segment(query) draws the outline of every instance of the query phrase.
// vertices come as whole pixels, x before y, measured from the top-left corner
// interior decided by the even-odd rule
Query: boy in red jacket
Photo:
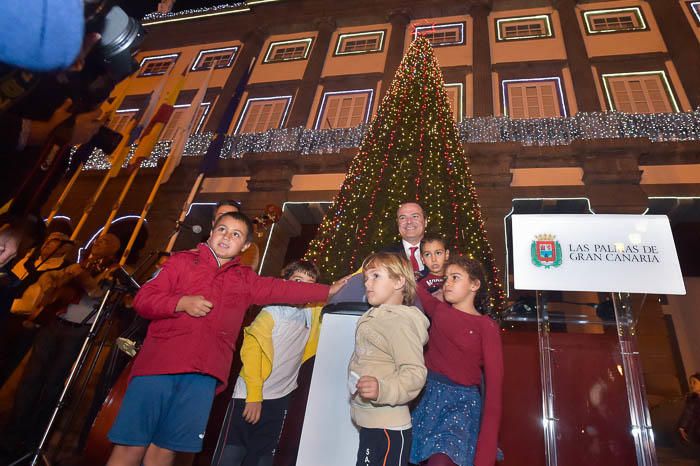
[[[130,382],[117,418],[108,436],[115,445],[108,466],[172,465],[177,452],[200,452],[214,395],[224,390],[228,379],[235,345],[246,309],[253,304],[263,305],[282,302],[293,304],[324,301],[344,285],[344,278],[331,285],[300,283],[259,276],[248,267],[241,265],[238,256],[250,246],[252,238],[252,224],[246,216],[237,212],[229,212],[218,218],[208,242],[199,245],[197,250],[180,252],[171,256],[156,276],[143,286],[135,298],[133,305],[138,314],[151,321],[146,338],[133,366]]]

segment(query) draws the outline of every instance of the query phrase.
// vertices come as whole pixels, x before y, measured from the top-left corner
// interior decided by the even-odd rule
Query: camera
[[[67,70],[57,73],[34,73],[0,64],[0,113],[6,111],[23,118],[38,120],[48,120],[54,112],[69,97],[73,103],[71,113],[83,113],[94,109],[107,99],[116,85],[138,69],[138,63],[133,57],[142,43],[146,32],[137,20],[129,16],[112,0],[84,0],[84,17],[86,33],[99,33],[101,37],[99,41],[85,57],[84,65],[80,71]]]
[[[117,84],[137,70],[139,66],[133,56],[143,41],[145,35],[145,31],[139,22],[125,13],[113,0],[85,0],[85,23],[86,33],[99,33],[102,37],[85,59],[85,65],[75,78],[78,84],[73,86],[69,96],[78,108],[88,110],[94,108],[106,99]]]

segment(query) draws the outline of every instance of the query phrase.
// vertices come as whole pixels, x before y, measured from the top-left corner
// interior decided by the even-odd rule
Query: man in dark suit
[[[402,239],[399,243],[385,247],[381,251],[398,253],[399,254],[403,253],[409,260],[418,278],[428,272],[422,261],[420,251],[420,244],[425,234],[425,230],[427,226],[427,221],[425,214],[421,205],[414,202],[407,202],[400,205],[397,211],[397,224],[400,235]]]
[[[397,211],[397,224],[401,240],[395,244],[383,247],[379,251],[400,254],[404,254],[411,263],[417,280],[428,274],[429,270],[423,264],[420,253],[420,244],[425,234],[427,222],[422,206],[414,202],[407,202],[400,205]],[[364,289],[364,277],[362,273],[356,273],[339,292],[330,299],[327,304],[327,310],[332,305],[344,310],[351,309],[365,311],[369,308]],[[365,308],[356,306],[357,302],[367,304]],[[355,304],[349,308],[348,303]]]

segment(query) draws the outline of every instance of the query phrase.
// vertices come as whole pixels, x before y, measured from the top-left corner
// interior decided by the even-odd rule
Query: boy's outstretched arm
[[[261,277],[251,271],[249,277],[248,289],[250,290],[252,303],[260,305],[275,304],[283,303],[288,304],[303,304],[311,302],[324,302],[330,297],[337,293],[347,281],[350,277],[344,277],[335,282],[331,286],[315,283],[305,283],[289,281],[270,277]]]

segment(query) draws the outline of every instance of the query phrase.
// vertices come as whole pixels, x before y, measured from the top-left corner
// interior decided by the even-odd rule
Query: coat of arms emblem
[[[535,236],[535,240],[532,241],[531,248],[531,259],[533,264],[538,267],[543,267],[547,269],[551,267],[557,267],[561,265],[562,261],[562,251],[559,242],[555,240],[555,236],[551,234],[540,234]]]

